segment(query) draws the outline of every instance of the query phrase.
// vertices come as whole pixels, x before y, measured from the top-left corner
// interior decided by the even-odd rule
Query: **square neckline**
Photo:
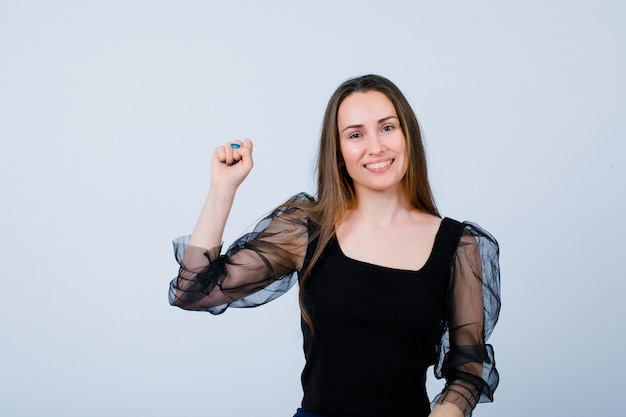
[[[442,238],[443,228],[444,222],[449,221],[449,217],[443,217],[438,227],[432,247],[426,260],[422,266],[417,269],[413,269],[397,268],[373,263],[356,259],[346,255],[342,248],[336,235],[333,236],[333,243],[336,245],[339,252],[342,257],[350,262],[366,266],[389,271],[393,271],[414,274],[422,271],[431,263],[434,256],[435,250],[439,244],[439,243]]]

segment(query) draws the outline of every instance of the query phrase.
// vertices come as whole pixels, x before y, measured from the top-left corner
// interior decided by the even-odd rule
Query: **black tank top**
[[[313,322],[315,333],[303,321],[304,348],[306,363],[302,376],[304,394],[302,408],[322,415],[363,416],[426,417],[430,411],[429,402],[425,389],[426,369],[436,361],[446,310],[446,292],[450,278],[451,264],[462,229],[462,223],[445,217],[437,233],[431,253],[425,265],[417,271],[394,269],[351,259],[343,254],[335,237],[331,240],[304,285],[303,302]],[[311,242],[307,256],[309,260],[316,242]]]

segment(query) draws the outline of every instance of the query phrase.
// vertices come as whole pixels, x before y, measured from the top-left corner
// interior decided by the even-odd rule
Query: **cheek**
[[[407,142],[404,136],[405,135],[400,135],[397,139],[397,144],[396,148],[399,154],[402,155],[403,164],[403,168],[406,173],[406,169],[407,171],[409,161],[408,148]]]
[[[406,149],[407,145],[407,141],[405,135],[400,131],[397,135],[393,136],[396,141],[398,147],[401,148]]]
[[[402,154],[405,159],[409,158],[408,157],[408,149],[407,142],[403,134],[399,134],[397,140],[397,145],[396,150],[397,148],[398,152]]]
[[[341,154],[342,160],[343,158],[344,163],[348,164],[358,160],[359,149],[355,146],[350,146],[350,144],[348,143],[343,142],[340,148]]]

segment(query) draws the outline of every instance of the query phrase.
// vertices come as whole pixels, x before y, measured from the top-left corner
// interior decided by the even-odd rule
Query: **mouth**
[[[395,160],[396,159],[390,159],[390,160],[379,162],[369,164],[365,164],[364,167],[369,170],[378,170],[383,169],[391,165]]]

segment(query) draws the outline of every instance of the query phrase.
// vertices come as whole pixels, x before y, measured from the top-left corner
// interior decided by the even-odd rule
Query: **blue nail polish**
[[[230,146],[235,149],[239,149],[241,146],[239,144],[235,143],[231,143],[231,145]]]
[[[231,166],[234,164],[232,163],[227,163],[227,166]]]

